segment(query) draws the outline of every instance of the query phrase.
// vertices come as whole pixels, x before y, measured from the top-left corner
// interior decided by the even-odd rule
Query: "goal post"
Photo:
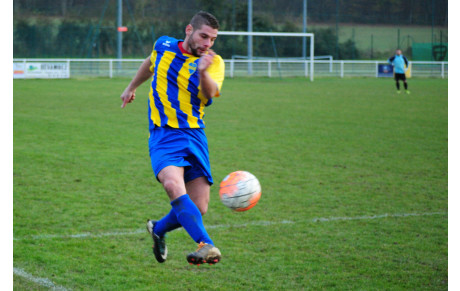
[[[259,36],[276,37],[274,36],[283,37],[295,37],[310,38],[310,54],[309,61],[310,71],[309,75],[310,77],[310,81],[314,80],[314,33],[306,33],[284,32],[258,32],[236,31],[219,31],[217,35],[238,36]],[[247,61],[252,62],[252,58]]]

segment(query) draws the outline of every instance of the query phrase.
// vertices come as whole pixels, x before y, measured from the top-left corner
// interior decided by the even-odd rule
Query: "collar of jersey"
[[[184,49],[183,50],[182,43],[185,41],[181,40],[178,40],[177,45],[180,52],[184,55],[188,55],[194,57],[196,56],[193,55],[189,52]]]

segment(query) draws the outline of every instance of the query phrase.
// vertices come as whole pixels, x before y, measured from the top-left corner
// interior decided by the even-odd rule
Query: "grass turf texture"
[[[222,97],[206,110],[207,130],[215,185],[211,189],[211,200],[208,214],[204,217],[205,225],[229,225],[207,229],[224,256],[216,266],[189,266],[184,257],[197,247],[183,229],[170,233],[167,239],[169,254],[166,264],[157,264],[151,251],[151,240],[147,233],[135,233],[144,227],[147,218],[159,218],[170,210],[167,196],[154,178],[148,157],[146,100],[148,83],[138,89],[136,102],[121,110],[119,97],[129,79],[55,80],[14,80],[14,266],[36,277],[48,278],[58,286],[79,290],[248,290],[348,289],[353,290],[446,290],[448,282],[447,180],[448,176],[448,119],[447,80],[408,79],[412,95],[397,95],[391,79],[317,79],[313,84],[303,79],[226,79]],[[257,176],[261,183],[263,194],[257,206],[244,213],[231,212],[218,199],[218,184],[230,171],[246,170]],[[355,217],[368,215],[437,212],[433,215],[354,220],[312,221],[318,217]],[[14,275],[14,289],[45,288]],[[124,235],[72,238],[65,235],[88,233],[97,234],[135,231]],[[256,222],[260,225],[236,226]]]

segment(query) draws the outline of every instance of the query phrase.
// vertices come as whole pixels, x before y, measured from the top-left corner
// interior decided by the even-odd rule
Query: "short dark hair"
[[[213,15],[207,12],[203,11],[200,11],[194,15],[191,20],[190,23],[192,25],[193,29],[199,29],[204,25],[210,26],[211,28],[215,29],[219,29],[219,23],[216,17]]]

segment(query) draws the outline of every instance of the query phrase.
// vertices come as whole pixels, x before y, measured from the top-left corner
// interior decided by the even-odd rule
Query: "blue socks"
[[[168,232],[178,228],[182,225],[178,222],[177,217],[173,209],[171,209],[171,211],[165,216],[160,220],[156,222],[154,230],[154,233],[159,236],[162,237]]]
[[[198,208],[190,198],[189,195],[185,194],[176,199],[171,202],[172,210],[164,217],[156,223],[154,231],[156,235],[163,236],[167,232],[177,228],[183,225],[184,228],[196,243],[202,242],[213,245],[215,245],[207,233],[203,223],[202,216]]]

